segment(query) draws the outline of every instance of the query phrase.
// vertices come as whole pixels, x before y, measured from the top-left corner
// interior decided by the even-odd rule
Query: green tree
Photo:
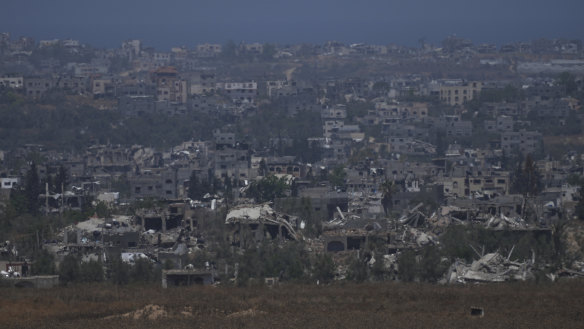
[[[394,181],[392,179],[391,181],[386,178],[384,182],[381,184],[381,188],[382,196],[381,203],[384,209],[385,215],[388,216],[390,211],[393,207],[393,196],[397,190],[397,187]]]
[[[390,86],[387,82],[383,81],[377,81],[379,82],[375,82],[372,88],[374,92],[379,93],[385,93],[389,91],[390,87]]]
[[[205,194],[203,185],[202,185],[197,176],[195,171],[192,171],[192,172],[189,179],[188,192],[188,197],[193,200],[200,200],[204,195]]]
[[[124,262],[122,260],[120,256],[116,256],[111,262],[110,273],[110,278],[111,282],[117,285],[124,285],[128,283],[130,278],[130,266]]]
[[[39,200],[39,196],[41,193],[41,189],[40,182],[37,170],[36,163],[32,162],[30,167],[25,177],[25,187],[24,192],[27,204],[27,209],[29,213],[34,214],[38,214],[40,204]]]
[[[116,179],[113,180],[111,186],[112,190],[115,191],[119,192],[121,198],[130,198],[131,194],[131,187],[130,183],[126,174],[124,173]]]
[[[171,259],[166,259],[163,265],[163,268],[166,270],[176,269],[176,267],[174,263]]]
[[[578,202],[575,207],[575,214],[579,220],[584,220],[584,182],[582,183],[581,183],[579,188],[578,191]]]
[[[99,218],[108,218],[111,214],[111,212],[108,206],[105,202],[101,201],[99,201],[96,206],[95,208],[95,212]]]
[[[103,264],[98,261],[92,260],[88,262],[82,262],[79,267],[79,280],[82,282],[100,282],[104,280]]]
[[[363,259],[355,258],[349,263],[347,274],[347,279],[352,281],[361,282],[367,280],[368,276],[368,272],[367,263],[365,263]]]
[[[563,72],[558,75],[557,80],[558,84],[564,88],[567,95],[571,96],[575,94],[578,90],[578,85],[577,85],[575,76],[569,72]]]
[[[62,165],[60,165],[54,181],[55,192],[60,193],[63,191],[61,190],[66,190],[69,183],[69,175],[67,169]]]
[[[397,259],[398,267],[398,277],[401,281],[405,281],[407,282],[416,280],[418,268],[415,251],[408,249],[409,250],[402,251],[399,255]]]
[[[450,264],[447,262],[442,262],[441,254],[437,246],[425,246],[421,252],[421,260],[419,266],[419,273],[421,281],[430,282],[437,282],[444,274],[449,267]]]
[[[262,58],[265,60],[273,60],[274,56],[275,55],[277,50],[275,45],[271,43],[265,43],[263,46],[262,54]]]
[[[237,46],[233,40],[229,40],[223,45],[222,50],[222,56],[228,59],[231,59],[237,56]]]
[[[212,181],[210,182],[211,188],[210,193],[214,194],[223,189],[223,185],[222,181],[213,175],[212,175],[210,179]],[[228,176],[227,179],[229,179]]]
[[[289,243],[281,247],[270,244],[264,244],[260,246],[260,251],[259,255],[263,265],[263,275],[269,277],[278,277],[282,280],[298,280],[303,278],[304,274],[304,270],[307,266],[307,255],[300,244],[296,243]]]
[[[371,274],[373,278],[377,281],[382,281],[386,279],[386,275],[387,275],[383,256],[380,254],[378,254],[373,265],[371,269]]]
[[[148,259],[142,258],[137,260],[136,260],[130,271],[130,277],[133,282],[148,282],[153,281],[154,275],[154,268],[152,262]]]
[[[543,189],[542,183],[541,176],[535,165],[535,163],[528,153],[524,161],[519,160],[517,168],[514,173],[512,179],[512,183],[511,190],[515,193],[519,193],[528,196],[534,196],[538,194]]]
[[[10,190],[10,202],[8,206],[7,212],[13,213],[15,215],[24,213],[28,212],[29,206],[23,187],[15,187]]]
[[[249,284],[249,280],[253,278],[259,278],[263,277],[264,273],[264,265],[262,260],[260,256],[261,249],[256,247],[252,247],[245,250],[244,254],[239,257],[239,268],[237,278],[237,284],[240,286],[244,286]]]
[[[344,188],[345,184],[346,174],[344,166],[340,165],[336,166],[328,176],[328,179],[332,186],[336,188]]]
[[[268,169],[266,163],[267,162],[263,159],[262,159],[259,164],[258,173],[259,176],[266,176],[268,173]]]
[[[440,245],[441,245],[443,254],[453,261],[454,259],[459,258],[463,259],[467,261],[472,261],[474,256],[476,256],[470,245],[476,243],[478,239],[476,234],[471,229],[465,225],[450,225],[447,229],[445,233],[440,236]]]
[[[232,180],[228,177],[225,178],[224,191],[224,197],[227,204],[230,204],[233,200],[233,185]],[[233,181],[237,182],[236,181],[236,178],[234,177]],[[238,185],[236,184],[235,184],[236,186]]]
[[[34,275],[51,275],[56,273],[55,264],[53,255],[46,250],[42,249],[33,256],[34,262],[31,268],[31,273]]]
[[[79,279],[79,275],[80,271],[79,266],[79,260],[74,255],[70,254],[64,258],[59,267],[59,279],[66,283],[75,281]]]
[[[329,283],[334,279],[334,275],[336,267],[333,260],[329,254],[317,254],[314,260],[312,274],[313,280],[317,280],[322,283]]]
[[[247,194],[252,197],[258,202],[262,202],[273,201],[277,198],[280,198],[286,196],[286,192],[288,188],[285,177],[279,178],[274,175],[268,175],[260,180],[252,182],[247,191]]]

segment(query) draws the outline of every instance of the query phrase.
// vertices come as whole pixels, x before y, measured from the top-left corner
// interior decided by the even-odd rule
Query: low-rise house
[[[463,82],[461,81],[456,83],[445,83],[441,85],[440,90],[440,100],[450,105],[454,106],[458,105],[462,105],[467,102],[478,96],[481,91],[482,87],[482,83],[477,81],[467,82]]]
[[[198,57],[214,57],[220,55],[222,51],[222,46],[219,44],[212,44],[206,43],[204,44],[200,44],[196,46],[195,52]]]
[[[467,197],[481,197],[484,195],[504,195],[508,193],[510,184],[510,176],[509,172],[492,170],[460,167],[455,167],[448,177],[444,177],[442,181],[443,183],[444,194],[448,196]]]
[[[388,137],[387,141],[390,147],[390,152],[403,154],[420,155],[430,155],[436,153],[436,146],[432,144],[423,141],[408,137],[404,138],[398,137]]]
[[[215,73],[209,72],[197,72],[197,73],[190,75],[190,95],[204,95],[213,93],[216,91],[217,85],[216,77]]]
[[[18,185],[20,180],[18,177],[2,177],[4,178],[0,178],[0,188],[3,189],[11,189]]]
[[[11,88],[16,89],[20,89],[24,87],[24,78],[21,76],[3,76],[1,77],[0,78],[0,87]]]
[[[115,85],[114,87],[114,82],[113,78],[99,77],[93,77],[90,82],[90,90],[94,97],[101,97],[110,96],[114,95]]]
[[[162,67],[153,72],[152,76],[152,80],[156,87],[156,96],[158,101],[166,101],[183,104],[187,102],[189,89],[188,86],[188,81],[184,80],[180,78],[177,70],[173,67]]]
[[[538,132],[534,131],[529,131],[521,130],[517,132],[505,132],[501,134],[501,147],[504,153],[507,155],[513,154],[515,152],[519,152],[523,154],[533,154],[542,151],[543,147],[542,134]]]
[[[82,94],[86,93],[89,89],[89,82],[88,78],[84,77],[76,76],[60,76],[56,83],[56,88],[58,88],[69,93],[76,94]]]
[[[129,180],[131,188],[131,198],[135,200],[138,199],[150,198],[161,199],[176,199],[179,195],[179,187],[182,186],[182,182],[179,182],[178,175],[178,168],[169,167],[167,168],[161,168],[143,169],[139,174],[130,176]]]
[[[45,95],[49,90],[53,89],[56,85],[56,80],[52,78],[34,77],[24,77],[25,92],[26,96],[33,98],[39,98]]]
[[[155,85],[146,81],[129,80],[115,86],[115,97],[132,96],[157,96],[157,89]],[[108,86],[106,83],[106,88]]]
[[[154,96],[140,95],[142,96],[123,96],[119,98],[118,103],[118,109],[123,116],[128,117],[132,117],[141,116],[145,114],[150,114],[156,112],[156,102]]]
[[[484,120],[485,129],[490,132],[509,132],[514,130],[515,121],[513,117],[508,116],[504,115],[499,115],[496,120]]]
[[[525,110],[525,106],[519,103],[512,103],[502,102],[500,103],[484,103],[481,108],[480,111],[493,118],[496,118],[502,115],[515,118],[519,118],[525,116],[527,112]]]
[[[380,120],[387,118],[399,118],[406,119],[410,118],[419,120],[425,118],[428,114],[428,108],[426,103],[395,103],[379,102],[375,104],[375,110],[369,111],[368,115],[375,115]]]
[[[318,187],[310,187],[299,190],[298,198],[309,198],[312,210],[318,218],[329,220],[333,218],[338,211],[338,207],[343,213],[348,211],[349,194],[345,192],[335,191],[330,191],[330,186],[320,186]]]
[[[340,129],[344,127],[344,121],[342,120],[326,120],[325,122],[324,120],[323,131],[323,136],[326,138],[331,138],[333,134],[337,133]]]
[[[253,157],[251,161],[251,169],[252,177],[254,176],[253,173],[257,173],[264,176],[272,174],[272,175],[281,174],[286,174],[294,176],[296,178],[301,178],[305,176],[307,170],[305,165],[296,161],[295,160],[295,156],[281,156],[277,157]],[[263,168],[261,161],[264,161],[265,168]],[[261,171],[265,170],[265,173],[261,172]]]
[[[473,131],[472,122],[463,120],[460,115],[444,115],[438,118],[428,118],[427,122],[432,129],[445,131],[448,136],[470,137]]]
[[[273,98],[277,98],[285,96],[293,96],[298,94],[298,89],[297,85],[295,81],[281,80],[274,81],[266,81],[266,89],[268,97]]]
[[[258,94],[258,89],[257,82],[253,81],[249,82],[234,82],[218,83],[216,88],[222,90],[234,101],[244,101],[248,102],[253,103]]]
[[[123,55],[129,59],[130,61],[139,56],[141,51],[141,41],[139,40],[133,39],[135,40],[127,40],[123,42],[121,48]]]
[[[249,179],[251,175],[250,170],[251,159],[249,145],[236,141],[234,133],[226,133],[218,131],[214,133],[215,149],[213,152],[214,174],[216,178],[224,179],[228,178],[242,180]]]
[[[92,62],[90,63],[68,63],[67,68],[72,71],[74,76],[77,77],[88,78],[95,75],[103,74],[107,74],[109,70],[107,62]]]
[[[263,53],[264,46],[260,43],[253,43],[249,44],[243,43],[240,46],[240,50],[245,53],[259,55]]]
[[[528,111],[529,115],[539,119],[548,119],[552,118],[561,119],[566,119],[572,111],[570,104],[567,100],[553,100],[549,101],[544,101],[535,103],[528,107]]]

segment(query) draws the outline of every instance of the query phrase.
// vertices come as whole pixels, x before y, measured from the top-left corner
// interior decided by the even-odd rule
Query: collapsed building
[[[497,252],[485,254],[485,255],[477,254],[481,257],[470,264],[458,259],[450,268],[442,282],[449,283],[484,282],[524,281],[535,278],[532,271],[535,260],[535,254],[531,260],[522,262],[510,260],[513,251],[512,249],[507,258]]]
[[[235,246],[246,247],[248,243],[259,243],[266,239],[270,240],[279,239],[301,240],[302,236],[297,230],[302,226],[302,222],[296,216],[292,216],[274,211],[269,204],[261,204],[257,205],[245,205],[237,206],[228,213],[225,220],[225,224],[229,226],[231,244]]]
[[[138,209],[135,216],[115,216],[111,218],[102,218],[92,217],[85,221],[67,227],[57,235],[57,239],[50,241],[46,241],[43,247],[54,255],[58,264],[69,254],[76,255],[82,262],[99,261],[106,265],[113,259],[120,257],[125,262],[131,265],[137,260],[144,258],[159,264],[171,264],[176,269],[180,269],[188,263],[188,254],[195,250],[204,248],[204,241],[197,230],[198,224],[194,209],[187,203],[171,203],[166,207],[160,208]]]
[[[190,208],[185,203],[173,203],[168,206],[169,207],[163,208],[141,209],[136,212],[136,222],[146,231],[154,230],[166,233],[167,231],[181,226],[183,220],[185,220],[188,227],[193,228],[198,224]]]

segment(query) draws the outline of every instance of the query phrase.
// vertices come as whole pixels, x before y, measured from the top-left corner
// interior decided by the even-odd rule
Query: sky
[[[251,42],[269,42],[283,44],[304,43],[321,43],[332,40],[348,43],[395,44],[415,46],[421,38],[436,45],[445,38],[451,35],[467,38],[478,44],[486,42],[498,44],[546,38],[584,39],[584,1],[576,0],[350,0],[139,0],[0,0],[0,32],[10,32],[12,37],[31,36],[37,40],[73,38],[97,47],[118,47],[124,39],[141,39],[145,45],[164,50],[174,46],[186,46],[190,48],[202,42],[223,43],[229,40]]]

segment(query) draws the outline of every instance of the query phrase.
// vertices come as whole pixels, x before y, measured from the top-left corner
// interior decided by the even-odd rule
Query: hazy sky
[[[53,38],[73,38],[100,47],[117,47],[124,39],[139,38],[149,45],[164,49],[179,45],[191,47],[198,43],[234,41],[292,43],[306,42],[319,43],[330,40],[384,44],[392,43],[415,45],[422,36],[435,45],[450,34],[472,39],[476,43],[486,42],[499,43],[514,41],[527,41],[541,37],[554,38],[562,37],[584,39],[584,0],[351,0],[167,0],[163,1],[149,0],[0,0],[0,32],[11,32],[13,37],[31,36],[38,40]]]

